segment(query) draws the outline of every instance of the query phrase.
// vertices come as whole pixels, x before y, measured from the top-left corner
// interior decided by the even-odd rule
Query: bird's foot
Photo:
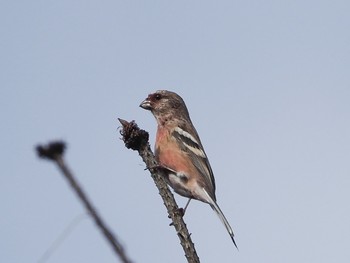
[[[183,208],[176,208],[178,209],[174,209],[174,214],[179,216],[182,217],[183,217],[185,213],[185,209]],[[174,222],[172,222],[168,225],[171,226],[175,225],[174,224]],[[170,214],[169,216],[168,214],[168,218],[171,218]]]
[[[163,167],[158,164],[154,164],[156,165],[149,166],[144,169],[144,170],[148,170],[152,172],[153,171],[157,171]]]

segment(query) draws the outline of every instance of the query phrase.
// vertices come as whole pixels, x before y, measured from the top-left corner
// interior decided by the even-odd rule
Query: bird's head
[[[159,90],[154,93],[148,95],[148,96],[140,105],[141,108],[151,111],[156,118],[164,116],[183,114],[188,117],[188,112],[185,104],[182,98],[177,94],[173,92],[165,90]]]

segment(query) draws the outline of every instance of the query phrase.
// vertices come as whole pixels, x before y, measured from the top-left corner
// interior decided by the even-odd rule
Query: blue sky
[[[236,251],[224,227],[208,205],[192,201],[185,219],[202,262],[347,262],[350,257],[349,243],[350,227],[350,32],[350,3],[346,1],[95,1],[1,1],[0,3],[0,80],[1,154],[2,174],[0,178],[0,262],[36,262],[70,222],[85,212],[66,182],[53,164],[36,158],[34,146],[57,138],[68,143],[66,160],[108,224],[119,237],[134,262],[186,262],[183,253],[156,188],[137,153],[126,149],[119,138],[117,117],[136,121],[140,127],[150,132],[150,143],[154,144],[156,123],[152,115],[137,106],[150,93],[161,88],[175,91],[183,97],[209,157],[216,178],[218,203],[234,229],[240,252]],[[115,262],[114,254],[90,220],[83,219],[47,262]],[[186,204],[185,198],[176,196],[180,207]]]

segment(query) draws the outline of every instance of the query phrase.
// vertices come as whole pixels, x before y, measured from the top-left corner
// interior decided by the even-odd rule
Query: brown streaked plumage
[[[165,171],[167,183],[173,188],[176,193],[191,199],[196,199],[209,204],[212,208],[216,212],[228,231],[235,246],[237,247],[232,229],[216,202],[215,189],[215,181],[211,167],[197,132],[192,123],[185,103],[181,97],[175,93],[164,90],[160,90],[148,96],[139,106],[145,109],[150,110],[155,117],[158,124],[155,147],[155,155],[160,167]]]

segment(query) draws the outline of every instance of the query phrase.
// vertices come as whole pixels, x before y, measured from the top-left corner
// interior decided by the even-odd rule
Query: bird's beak
[[[151,108],[151,102],[148,98],[143,101],[142,102],[139,106],[144,109],[149,110],[151,110],[152,106]]]

